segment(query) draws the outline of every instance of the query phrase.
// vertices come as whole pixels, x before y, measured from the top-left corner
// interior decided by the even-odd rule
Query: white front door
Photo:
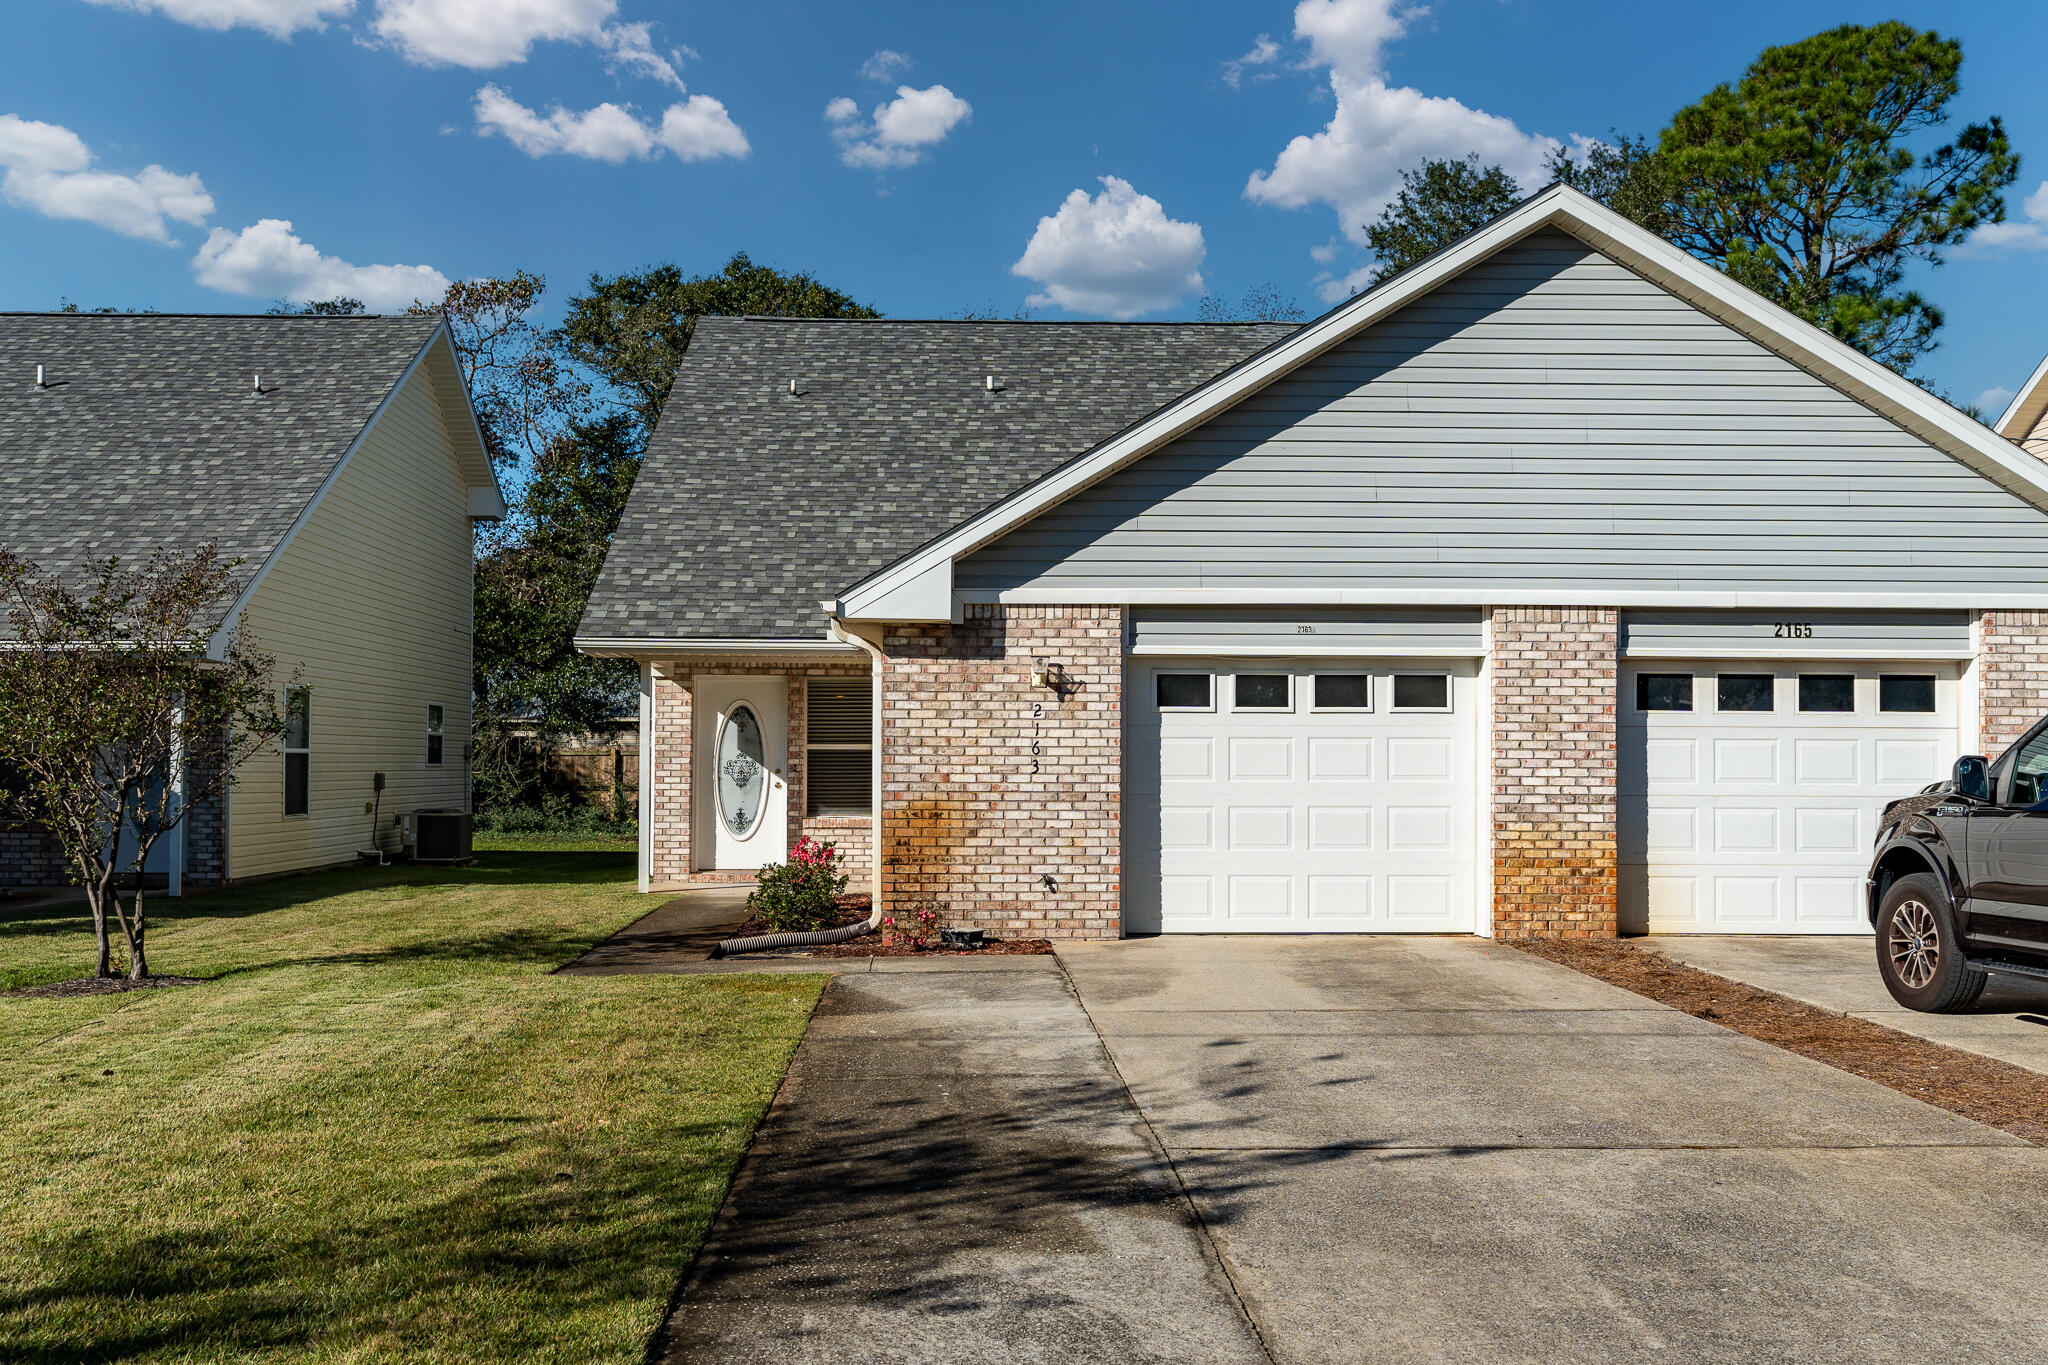
[[[1474,928],[1476,891],[1476,663],[1465,661],[1188,661],[1134,664],[1126,701],[1128,771],[1126,928],[1131,932],[1470,932]]]
[[[776,675],[698,676],[693,689],[695,771],[692,778],[699,868],[742,872],[785,860],[787,852],[787,679]]]
[[[1958,750],[1958,668],[1948,663],[1803,661],[1799,662],[1687,661],[1633,664],[1623,668],[1618,706],[1620,923],[1626,933],[1869,933],[1861,892],[1882,806],[1948,774]]]

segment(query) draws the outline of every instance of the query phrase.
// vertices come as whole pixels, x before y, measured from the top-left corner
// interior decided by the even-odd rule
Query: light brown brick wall
[[[699,674],[725,676],[755,674],[787,677],[787,824],[784,849],[804,834],[833,842],[846,862],[850,891],[867,892],[872,879],[873,853],[870,819],[858,816],[806,817],[803,781],[807,692],[804,679],[812,674],[865,675],[871,669],[865,659],[855,663],[768,665],[752,660],[701,660],[657,666],[654,682],[654,737],[650,883],[657,887],[681,884],[696,875],[692,850],[692,719],[693,679]]]
[[[983,927],[1005,937],[1115,938],[1120,934],[1122,729],[1124,615],[1121,608],[970,605],[958,627],[899,627],[883,636],[883,880],[889,908],[935,907],[951,927]],[[1063,696],[1032,683],[1034,661],[1042,658],[1062,665],[1070,685]]]
[[[1982,614],[1981,650],[1978,659],[1981,752],[1994,756],[2016,740],[2048,711],[2048,611],[1997,610]]]
[[[1616,765],[1617,611],[1605,608],[1506,608],[1493,610],[1490,655],[1492,727],[1493,927],[1497,935],[1544,934],[1613,937],[1617,930]]]

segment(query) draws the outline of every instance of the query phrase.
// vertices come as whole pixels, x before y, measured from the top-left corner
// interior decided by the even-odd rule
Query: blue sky
[[[1960,119],[2001,113],[2026,162],[2006,229],[1917,281],[1949,315],[1926,373],[1962,401],[2018,386],[2048,348],[2048,221],[2048,188],[2048,103],[2037,94],[2048,7],[2018,3],[1856,5],[1726,0],[1702,23],[1697,7],[1613,1],[1436,0],[1425,8],[1382,0],[985,4],[670,3],[665,0],[48,0],[11,7],[0,54],[0,306],[112,305],[200,311],[258,310],[275,297],[354,293],[390,307],[451,277],[542,271],[556,306],[588,276],[672,259],[692,271],[716,269],[733,251],[818,276],[896,317],[1032,306],[1037,316],[1192,317],[1202,288],[1230,297],[1269,281],[1318,311],[1369,263],[1354,239],[1406,163],[1475,148],[1534,183],[1545,140],[1658,129],[1671,111],[1739,72],[1757,50],[1843,22],[1899,18],[1961,38],[1966,52]]]

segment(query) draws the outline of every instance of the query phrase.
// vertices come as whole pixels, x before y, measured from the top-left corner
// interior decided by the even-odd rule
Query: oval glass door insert
[[[766,799],[767,781],[762,728],[750,706],[740,702],[730,710],[722,730],[717,754],[719,811],[728,830],[735,837],[746,838],[754,831]]]

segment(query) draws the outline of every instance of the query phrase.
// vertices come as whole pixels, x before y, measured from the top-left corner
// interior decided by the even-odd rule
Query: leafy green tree
[[[1306,319],[1306,312],[1296,298],[1282,292],[1278,285],[1269,282],[1250,286],[1235,304],[1214,294],[1205,294],[1198,303],[1197,319],[1204,322],[1299,322]]]
[[[564,358],[559,338],[542,328],[534,317],[546,285],[545,277],[521,271],[508,278],[480,278],[455,282],[439,302],[413,304],[410,315],[438,314],[445,318],[493,461],[501,467],[526,468],[538,464],[548,446],[592,410],[591,386]]]
[[[586,294],[571,300],[560,334],[566,354],[623,393],[644,429],[652,433],[699,316],[758,316],[873,318],[880,314],[807,274],[788,274],[753,263],[745,253],[738,253],[716,274],[686,277],[673,263],[608,278],[593,273]]]
[[[1481,166],[1476,153],[1462,158],[1432,159],[1401,173],[1402,188],[1374,222],[1366,226],[1366,244],[1379,263],[1369,283],[1376,284],[1422,261],[1506,211],[1524,196],[1521,187],[1500,165]]]
[[[1661,231],[1673,242],[1901,373],[1934,346],[1942,312],[1902,280],[1910,264],[1940,265],[1944,248],[2006,215],[2002,191],[2014,182],[2021,164],[1998,117],[1967,125],[1949,142],[1917,155],[1905,142],[1950,120],[1949,104],[1960,91],[1961,44],[1896,21],[1868,26],[1845,25],[1760,54],[1737,84],[1723,84],[1677,114],[1659,139],[1655,162],[1667,208]]]
[[[1550,181],[1569,185],[1662,236],[1668,221],[1666,194],[1655,147],[1648,139],[1612,131],[1609,140],[1584,143],[1577,152],[1561,147],[1551,153],[1545,168]]]
[[[282,298],[275,300],[268,313],[280,316],[357,316],[367,313],[367,307],[362,300],[343,295],[339,295],[329,299],[296,301]]]

